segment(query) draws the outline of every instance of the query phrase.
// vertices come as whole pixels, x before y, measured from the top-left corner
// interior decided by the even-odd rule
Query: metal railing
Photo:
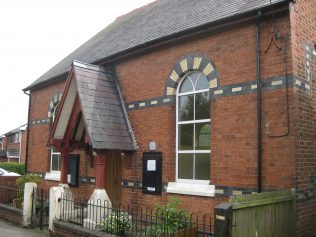
[[[79,225],[92,231],[102,232],[119,236],[139,236],[143,237],[166,236],[181,236],[185,237],[198,236],[212,236],[212,229],[211,216],[208,214],[201,214],[197,215],[183,210],[178,210],[173,208],[167,209],[162,207],[153,209],[132,205],[126,207],[116,204],[111,205],[110,203],[95,199],[85,200],[76,199],[73,195],[64,195],[61,199],[61,221],[70,222]]]

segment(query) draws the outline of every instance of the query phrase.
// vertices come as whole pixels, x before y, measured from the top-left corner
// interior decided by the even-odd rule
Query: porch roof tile
[[[132,131],[129,127],[129,122],[127,116],[124,112],[124,105],[119,95],[119,88],[115,81],[116,79],[114,75],[107,73],[99,66],[97,71],[96,68],[80,62],[75,62],[73,65],[74,75],[77,85],[80,102],[83,116],[87,132],[94,149],[109,149],[132,150],[136,149],[136,143],[133,139]]]

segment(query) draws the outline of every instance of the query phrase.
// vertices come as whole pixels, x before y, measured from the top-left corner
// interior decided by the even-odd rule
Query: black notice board
[[[79,184],[79,166],[80,156],[77,154],[69,154],[68,157],[68,166],[67,179],[67,183],[71,186],[76,186],[76,188]]]
[[[143,170],[142,189],[143,193],[158,195],[161,195],[162,191],[162,152],[144,152],[143,155]]]

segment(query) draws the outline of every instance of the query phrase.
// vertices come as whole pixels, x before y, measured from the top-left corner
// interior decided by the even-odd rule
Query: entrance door
[[[121,201],[121,193],[122,171],[122,167],[121,152],[118,150],[112,150],[108,152],[107,153],[105,165],[105,188],[110,199],[112,203],[112,204],[116,204]]]

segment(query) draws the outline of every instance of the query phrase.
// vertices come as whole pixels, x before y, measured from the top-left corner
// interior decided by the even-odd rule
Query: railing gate
[[[47,228],[48,227],[49,219],[49,196],[47,191],[41,188],[37,190],[33,189],[33,193],[32,195],[33,199],[32,206],[32,210],[31,223],[32,227],[39,227],[41,231],[42,230],[46,227]]]

